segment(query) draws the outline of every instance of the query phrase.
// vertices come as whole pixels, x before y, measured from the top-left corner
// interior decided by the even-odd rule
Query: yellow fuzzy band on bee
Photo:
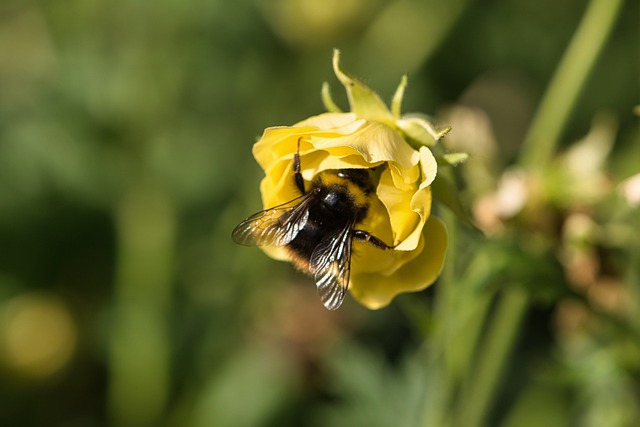
[[[341,186],[347,189],[347,192],[357,206],[369,206],[369,200],[368,196],[359,185],[346,178],[339,176],[337,172],[335,173],[324,173],[319,175],[318,178],[321,184],[326,187],[337,186]]]
[[[289,248],[287,251],[290,260],[296,268],[306,274],[311,274],[309,264],[309,259],[297,253],[293,250]]]

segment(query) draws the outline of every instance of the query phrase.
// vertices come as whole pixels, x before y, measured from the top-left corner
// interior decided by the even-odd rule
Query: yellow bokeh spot
[[[33,379],[46,378],[56,373],[68,363],[72,356],[76,347],[77,335],[76,326],[69,311],[61,301],[55,297],[41,294],[27,294],[15,298],[7,302],[0,310],[0,362],[11,372],[20,376]]]

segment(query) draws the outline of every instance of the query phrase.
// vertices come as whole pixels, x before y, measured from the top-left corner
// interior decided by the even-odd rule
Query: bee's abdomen
[[[349,214],[333,208],[327,208],[320,199],[316,203],[310,206],[309,217],[306,223],[296,236],[287,246],[294,262],[302,270],[308,272],[308,263],[314,251],[326,237],[334,236],[354,222],[353,217],[353,213]]]
[[[315,249],[321,242],[327,231],[326,227],[311,215],[305,226],[300,230],[296,236],[287,246],[292,259],[297,267],[304,272],[309,273],[309,261]]]

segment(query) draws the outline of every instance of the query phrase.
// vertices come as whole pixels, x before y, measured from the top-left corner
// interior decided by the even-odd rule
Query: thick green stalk
[[[571,112],[577,101],[580,93],[614,25],[624,0],[591,0],[578,28],[555,73],[545,93],[524,144],[520,159],[522,165],[530,169],[538,169],[544,166],[552,157]]]
[[[437,425],[446,426],[447,409],[450,405],[454,390],[454,386],[451,380],[451,373],[447,370],[445,358],[449,318],[452,314],[454,295],[456,291],[456,278],[455,255],[458,235],[454,215],[445,210],[439,213],[447,225],[448,237],[448,247],[447,258],[436,289],[436,297],[434,301],[433,315],[428,329],[430,333],[429,344],[435,351],[430,351],[427,363],[431,369],[437,367],[437,378],[430,377],[427,384],[428,392],[426,393],[421,415],[421,423],[425,426]],[[437,393],[432,392],[437,386]]]
[[[173,249],[175,237],[175,213],[166,195],[151,186],[142,184],[133,186],[120,202],[115,216],[118,256],[114,306],[113,310],[109,366],[110,377],[108,403],[112,425],[126,427],[143,427],[157,425],[165,409],[169,386],[169,346],[167,316],[169,308],[173,266]]]
[[[515,342],[528,305],[528,298],[526,291],[516,286],[512,286],[509,290],[505,291],[498,304],[497,310],[489,326],[488,335],[475,367],[475,374],[463,389],[461,399],[462,404],[459,409],[459,417],[456,426],[475,427],[483,426],[494,396],[500,383],[504,367]]]

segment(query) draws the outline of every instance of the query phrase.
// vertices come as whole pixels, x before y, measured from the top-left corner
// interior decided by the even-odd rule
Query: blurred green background
[[[481,181],[462,186],[469,207],[497,187],[502,173],[515,161],[540,100],[587,7],[587,1],[467,0],[327,0],[182,1],[2,0],[0,8],[0,426],[390,426],[444,425],[423,415],[436,405],[444,413],[455,411],[456,391],[448,404],[437,401],[453,380],[440,378],[439,346],[456,349],[453,357],[471,358],[474,348],[444,344],[437,332],[457,324],[440,320],[438,309],[466,316],[468,305],[434,303],[444,290],[482,275],[458,266],[502,262],[520,270],[518,281],[535,283],[528,308],[485,425],[626,426],[637,420],[640,367],[637,312],[638,276],[637,210],[626,207],[615,185],[640,170],[640,143],[634,106],[638,103],[638,2],[627,0],[559,138],[563,147],[599,131],[610,142],[602,174],[609,184],[603,196],[578,207],[596,226],[604,225],[588,243],[592,259],[576,268],[610,279],[612,289],[574,287],[557,226],[542,253],[523,246],[531,225],[511,224],[512,233],[486,237],[460,226],[443,211],[452,233],[451,261],[441,283],[420,294],[400,296],[390,307],[372,313],[348,300],[337,314],[323,310],[311,280],[255,250],[234,246],[229,233],[238,221],[261,207],[258,184],[262,174],[251,155],[251,147],[266,126],[287,125],[322,112],[320,85],[328,80],[336,100],[346,109],[346,99],[330,67],[332,48],[341,48],[343,65],[389,99],[404,72],[410,76],[404,110],[431,113],[441,125],[452,125],[451,141],[483,161]],[[488,279],[467,295],[487,301],[486,314],[494,309],[485,296],[498,294],[509,276]],[[564,219],[577,209],[550,200],[548,212]],[[495,251],[504,257],[477,257]]]

